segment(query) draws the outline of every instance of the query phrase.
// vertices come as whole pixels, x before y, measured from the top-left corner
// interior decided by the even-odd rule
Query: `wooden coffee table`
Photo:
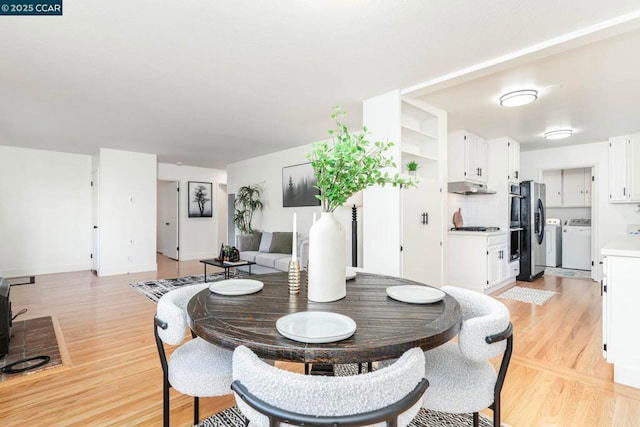
[[[224,269],[225,279],[229,279],[230,277],[229,269],[242,266],[249,266],[249,275],[251,275],[251,266],[257,263],[245,260],[241,260],[236,262],[227,262],[214,259],[206,259],[199,261],[204,264],[204,282],[207,282],[207,265],[210,265],[222,268]]]

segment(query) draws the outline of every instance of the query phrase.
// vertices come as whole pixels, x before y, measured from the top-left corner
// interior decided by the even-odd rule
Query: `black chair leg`
[[[197,425],[199,422],[199,397],[194,397],[194,425]]]
[[[165,427],[169,427],[169,389],[170,387],[167,378],[165,377],[163,383],[164,381],[163,388],[163,426]]]
[[[495,400],[493,406],[493,416],[494,424],[493,422],[494,427],[500,427],[501,425],[501,415],[500,400],[499,395]]]
[[[474,412],[473,415],[473,426],[475,427],[479,427],[479,414],[478,412]]]

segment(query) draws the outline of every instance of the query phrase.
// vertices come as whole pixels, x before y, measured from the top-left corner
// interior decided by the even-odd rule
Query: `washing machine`
[[[591,259],[591,219],[578,218],[580,219],[570,219],[565,223],[562,233],[562,267],[570,269],[588,270],[592,270]]]
[[[560,219],[556,218],[549,218],[546,220],[544,241],[546,241],[546,266],[551,267],[559,267],[562,263],[562,223]]]

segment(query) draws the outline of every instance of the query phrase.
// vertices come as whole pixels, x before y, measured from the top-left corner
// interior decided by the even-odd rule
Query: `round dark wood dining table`
[[[335,364],[385,360],[401,356],[406,350],[416,347],[428,350],[447,342],[459,332],[462,320],[461,308],[457,301],[447,293],[442,301],[426,304],[414,304],[397,301],[387,296],[386,287],[419,283],[395,277],[363,273],[357,273],[356,279],[347,281],[346,297],[338,301],[327,303],[312,302],[307,299],[306,285],[302,285],[298,295],[288,295],[287,273],[275,273],[251,277],[264,283],[263,289],[254,294],[238,296],[223,296],[206,289],[195,295],[189,302],[187,308],[190,327],[195,334],[214,344],[231,349],[241,345],[247,346],[261,358],[284,361],[311,363],[328,363]],[[357,330],[350,338],[336,342],[317,344],[304,343],[285,338],[276,330],[276,321],[283,316],[300,311],[326,311],[338,313],[351,317],[356,323]]]

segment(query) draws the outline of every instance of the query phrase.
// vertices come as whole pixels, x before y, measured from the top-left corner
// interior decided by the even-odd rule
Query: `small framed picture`
[[[320,195],[320,191],[314,187],[317,181],[311,163],[305,163],[282,168],[283,207],[316,206],[320,206],[322,202],[315,196]]]
[[[188,181],[188,217],[212,217],[212,183],[208,182],[200,182]]]

